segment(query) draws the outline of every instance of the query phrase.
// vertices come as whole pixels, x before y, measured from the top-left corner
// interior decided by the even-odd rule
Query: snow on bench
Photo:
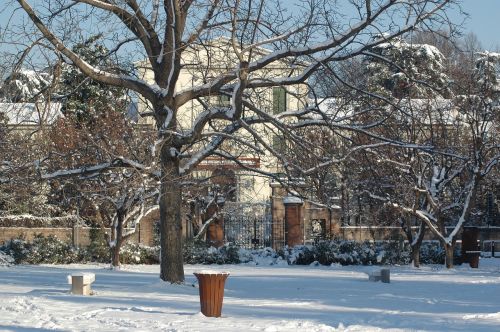
[[[384,283],[390,283],[390,269],[386,268],[384,268],[382,269],[373,271],[368,274],[369,279],[367,280],[375,282],[381,281]]]
[[[67,276],[68,284],[72,284],[71,291],[72,294],[81,295],[91,295],[91,285],[95,280],[95,273],[76,273]]]

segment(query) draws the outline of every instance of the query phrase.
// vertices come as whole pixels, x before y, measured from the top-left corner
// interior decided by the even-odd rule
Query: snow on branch
[[[42,179],[47,180],[64,177],[79,176],[84,176],[90,174],[95,174],[103,172],[109,169],[116,168],[129,168],[137,170],[146,172],[150,176],[154,177],[158,177],[159,173],[149,167],[147,167],[140,163],[123,157],[119,157],[112,161],[91,166],[83,166],[75,169],[59,170],[52,173],[44,174],[40,175]]]
[[[72,61],[74,65],[78,67],[81,71],[93,79],[100,82],[120,87],[125,87],[138,92],[152,101],[155,96],[154,90],[145,82],[130,76],[114,74],[106,72],[91,65],[67,47],[64,44],[42,21],[26,0],[17,0],[20,5],[43,35],[57,50]],[[80,0],[80,2],[88,3],[97,7],[111,11],[116,10],[116,6],[96,0]],[[139,38],[144,36],[139,33]]]

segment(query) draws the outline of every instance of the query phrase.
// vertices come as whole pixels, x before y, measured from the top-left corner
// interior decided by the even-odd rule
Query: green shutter
[[[276,114],[281,113],[286,111],[286,91],[284,88],[280,87],[274,87],[273,90],[273,114]]]
[[[273,135],[272,142],[272,146],[275,151],[283,151],[285,148],[285,138],[280,135]]]
[[[220,106],[229,106],[230,104],[230,96],[226,95],[218,95],[217,98],[217,105]]]

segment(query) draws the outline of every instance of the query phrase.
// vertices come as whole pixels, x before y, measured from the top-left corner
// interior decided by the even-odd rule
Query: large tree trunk
[[[418,268],[419,266],[420,268],[420,249],[425,236],[426,229],[426,225],[424,222],[420,221],[419,229],[416,240],[412,244],[412,254],[413,266]],[[410,233],[411,231],[411,226],[409,229]]]
[[[116,227],[113,228],[112,232],[114,240],[114,245],[111,246],[111,260],[112,267],[116,268],[120,266],[120,253],[123,237],[123,226],[124,216],[123,212],[119,211],[117,213],[117,223]]]
[[[160,278],[165,281],[173,283],[180,283],[184,282],[182,243],[181,204],[182,204],[181,187],[181,180],[179,174],[179,160],[177,156],[172,156],[170,147],[165,144],[161,150],[161,161],[162,171],[160,205],[160,232],[161,250],[160,273]]]
[[[414,267],[419,268],[420,266],[420,253],[421,243],[414,244],[416,245],[411,246],[411,254],[413,265]]]
[[[426,227],[424,222],[420,221],[419,230],[416,235],[416,239],[414,241],[414,236],[411,228],[412,224],[411,218],[404,220],[403,219],[401,223],[402,229],[406,236],[410,244],[411,252],[411,261],[414,267],[420,267],[420,250],[425,234]]]
[[[453,268],[454,249],[454,245],[445,243],[444,247],[445,249],[445,262],[446,268]]]
[[[120,266],[120,257],[121,241],[117,241],[117,242],[114,247],[111,248],[112,264],[113,267],[116,268]]]

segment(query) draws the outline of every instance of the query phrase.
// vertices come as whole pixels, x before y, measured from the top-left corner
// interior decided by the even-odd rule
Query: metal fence
[[[241,216],[225,216],[224,221],[224,229],[225,241],[248,249],[255,249],[269,247],[276,249],[280,249],[284,244],[284,220],[275,221],[273,222],[270,216],[260,217]]]

